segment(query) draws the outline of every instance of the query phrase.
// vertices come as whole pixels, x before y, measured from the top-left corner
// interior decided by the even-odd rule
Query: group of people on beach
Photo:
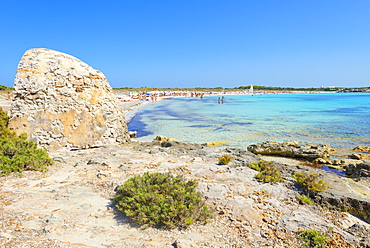
[[[199,98],[203,99],[205,93],[203,92],[199,93],[195,92],[193,92],[189,95],[192,97],[201,97]]]

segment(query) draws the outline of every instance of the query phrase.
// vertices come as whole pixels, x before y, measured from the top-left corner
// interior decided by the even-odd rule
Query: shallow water
[[[245,149],[249,144],[260,143],[268,140],[279,142],[295,140],[302,144],[312,143],[317,144],[330,144],[337,149],[349,150],[357,146],[370,146],[370,93],[320,93],[318,94],[288,94],[250,95],[226,95],[224,104],[217,104],[217,96],[206,96],[202,99],[198,98],[178,98],[165,100],[143,106],[129,124],[129,131],[138,131],[138,140],[152,140],[158,135],[170,136],[183,142],[202,143],[209,141],[221,141],[228,142],[228,146]]]

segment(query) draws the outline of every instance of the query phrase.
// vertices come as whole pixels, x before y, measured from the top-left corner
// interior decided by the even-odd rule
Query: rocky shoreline
[[[301,247],[295,235],[299,228],[308,228],[328,232],[336,240],[335,247],[369,247],[370,224],[348,213],[323,207],[322,202],[337,207],[345,202],[369,214],[370,193],[369,188],[358,182],[325,173],[320,170],[304,166],[291,166],[275,163],[282,172],[285,182],[272,184],[260,183],[254,177],[256,172],[248,167],[249,163],[259,161],[259,157],[247,151],[229,148],[225,149],[176,142],[154,141],[152,142],[130,142],[121,146],[111,145],[98,148],[64,152],[60,151],[50,153],[55,162],[47,173],[35,172],[26,172],[20,177],[15,174],[0,178],[1,197],[0,202],[1,213],[0,243],[4,247],[173,247]],[[131,176],[144,173],[146,171],[170,172],[183,175],[188,179],[196,179],[199,183],[198,188],[206,197],[209,204],[215,207],[216,214],[213,220],[205,225],[196,225],[184,230],[164,230],[153,228],[143,229],[131,222],[112,205],[112,200],[115,194],[115,188]],[[296,198],[299,193],[291,178],[291,173],[299,171],[314,171],[330,184],[328,190],[321,194],[316,205],[301,205]],[[218,157],[228,153],[233,159],[229,165],[217,165]]]
[[[118,100],[104,75],[81,61],[69,55],[47,49],[29,49],[22,58],[18,66],[8,127],[20,133],[24,132],[41,147],[47,149],[54,162],[48,172],[30,171],[0,177],[0,247],[174,247],[178,248],[201,247],[301,247],[302,243],[296,236],[299,230],[310,229],[325,233],[328,237],[330,247],[370,247],[370,198],[369,161],[363,160],[370,148],[358,148],[353,157],[359,163],[335,162],[328,159],[333,150],[327,145],[300,145],[296,142],[279,143],[267,142],[252,146],[246,150],[217,147],[222,142],[211,142],[203,145],[182,143],[164,136],[153,142],[137,142],[130,139],[124,115],[144,101],[122,102]],[[165,230],[160,228],[143,229],[117,210],[113,203],[117,187],[130,177],[147,172],[170,172],[198,182],[198,188],[215,214],[208,224],[195,224],[186,229]],[[298,198],[303,193],[293,178],[294,173],[315,173],[328,184],[328,189],[314,196],[315,205],[304,205]],[[295,160],[271,159],[285,181],[278,183],[262,183],[255,178],[257,172],[249,167],[260,160],[264,156],[287,156]],[[326,164],[344,169],[353,178],[348,178],[329,173],[306,165]],[[1,94],[0,105],[10,109],[9,95]],[[219,165],[219,158],[226,155],[232,158],[228,165]]]

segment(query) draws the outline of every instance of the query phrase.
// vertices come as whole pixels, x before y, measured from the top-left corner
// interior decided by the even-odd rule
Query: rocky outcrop
[[[347,176],[358,179],[365,178],[370,179],[370,160],[367,160],[357,164],[351,164],[344,166]],[[369,218],[370,220],[370,217]]]
[[[330,209],[349,213],[359,217],[366,221],[368,223],[370,223],[370,203],[369,199],[361,198],[354,196],[348,196],[335,194],[324,192],[319,195],[315,200],[318,203]]]
[[[310,160],[314,160],[318,158],[328,159],[330,157],[330,153],[332,153],[335,151],[328,145],[309,145],[301,146],[295,141],[280,143],[268,141],[260,144],[256,144],[248,146],[247,150],[255,154],[280,156],[284,157],[301,158]]]
[[[278,168],[284,178],[289,178],[296,173],[308,174],[313,173],[317,174],[319,178],[328,184],[328,189],[323,192],[319,192],[314,198],[314,201],[322,206],[326,209],[334,210],[342,212],[347,212],[361,218],[370,224],[370,190],[369,186],[370,181],[363,180],[357,181],[344,177],[329,173],[326,173],[322,170],[301,165],[294,166],[273,162],[272,164]],[[297,189],[295,185],[293,189]]]
[[[324,208],[308,205],[303,205],[296,199],[299,193],[293,184],[291,174],[297,172],[319,172],[319,170],[304,166],[294,166],[280,165],[284,170],[285,183],[260,183],[254,178],[257,172],[246,165],[238,166],[230,165],[238,159],[247,162],[249,154],[251,162],[257,157],[244,150],[229,148],[225,149],[211,148],[202,145],[174,142],[172,147],[162,147],[160,140],[151,142],[128,142],[121,146],[111,145],[104,147],[79,151],[57,151],[50,153],[55,163],[47,173],[29,171],[21,177],[0,177],[0,224],[0,247],[24,247],[25,242],[30,247],[181,247],[260,247],[302,247],[295,234],[301,229],[312,229],[327,233],[334,239],[329,243],[333,247],[369,247],[369,224],[349,214],[333,211],[328,211]],[[116,188],[129,178],[145,172],[169,172],[182,175],[186,179],[193,179],[199,183],[197,189],[205,196],[207,204],[211,205],[215,215],[208,224],[195,224],[186,229],[165,230],[158,228],[141,228],[116,209],[112,202]],[[358,182],[344,178],[344,182],[334,174],[330,178],[322,177],[329,184],[328,193],[338,195],[341,199],[344,192],[350,199]],[[358,202],[347,198],[344,204],[362,209],[358,213],[369,213],[365,200],[359,198]],[[234,160],[228,165],[217,165],[218,157],[228,153]]]
[[[70,55],[47,49],[30,49],[23,56],[18,66],[17,73],[15,78],[13,100],[11,109],[9,127],[18,133],[27,133],[30,140],[37,142],[40,146],[49,150],[54,150],[64,147],[71,149],[76,149],[99,146],[112,143],[123,143],[129,140],[128,132],[125,118],[117,98],[103,73],[94,69],[85,63]]]
[[[370,147],[358,146],[356,147],[352,150],[359,152],[366,152],[370,153]]]

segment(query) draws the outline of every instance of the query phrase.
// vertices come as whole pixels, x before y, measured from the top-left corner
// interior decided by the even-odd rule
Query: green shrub
[[[220,156],[218,164],[222,165],[226,165],[230,163],[232,159],[229,155],[225,155],[221,157]]]
[[[205,204],[200,193],[195,190],[198,184],[195,180],[185,181],[179,176],[174,176],[169,173],[150,173],[146,172],[143,176],[139,175],[128,179],[123,185],[118,188],[118,193],[114,201],[116,207],[136,222],[144,227],[152,226],[161,227],[168,229],[179,227],[188,227],[195,221],[207,222],[212,215],[209,209]]]
[[[300,202],[301,204],[312,205],[314,204],[312,200],[309,195],[300,195],[298,196],[297,197],[297,198]]]
[[[314,193],[321,192],[327,189],[327,183],[321,180],[322,179],[318,180],[318,175],[314,173],[304,175],[301,173],[297,173],[292,176],[296,179],[297,184],[301,186],[303,190],[307,192],[312,194]]]
[[[14,88],[2,85],[0,85],[0,91],[9,91],[14,90]]]
[[[304,230],[299,230],[297,235],[296,235],[298,239],[302,240],[303,242],[302,246],[306,246],[318,248],[323,248],[327,247],[328,241],[329,243],[329,238],[325,235],[324,235],[317,231],[312,229],[302,229]]]
[[[276,167],[271,165],[272,166],[267,166],[254,177],[260,181],[266,183],[278,182],[282,182],[285,180],[281,177],[280,172],[278,172]]]
[[[256,163],[254,162],[250,164],[250,168],[258,171],[262,171],[266,169],[267,166],[271,166],[271,162],[269,161],[260,160]]]
[[[52,164],[53,162],[49,157],[47,151],[43,149],[38,149],[36,143],[31,141],[26,141],[28,135],[24,134],[17,136],[15,132],[12,131],[7,128],[9,118],[0,106],[0,176],[9,174],[13,172],[18,172],[20,173],[25,170],[30,170],[47,171],[47,166]]]
[[[249,167],[260,172],[254,177],[256,178],[260,181],[265,183],[280,182],[284,181],[284,180],[281,176],[279,170],[278,172],[276,166],[271,165],[271,163],[272,162],[268,161],[261,160],[257,162],[259,163],[251,163]]]

